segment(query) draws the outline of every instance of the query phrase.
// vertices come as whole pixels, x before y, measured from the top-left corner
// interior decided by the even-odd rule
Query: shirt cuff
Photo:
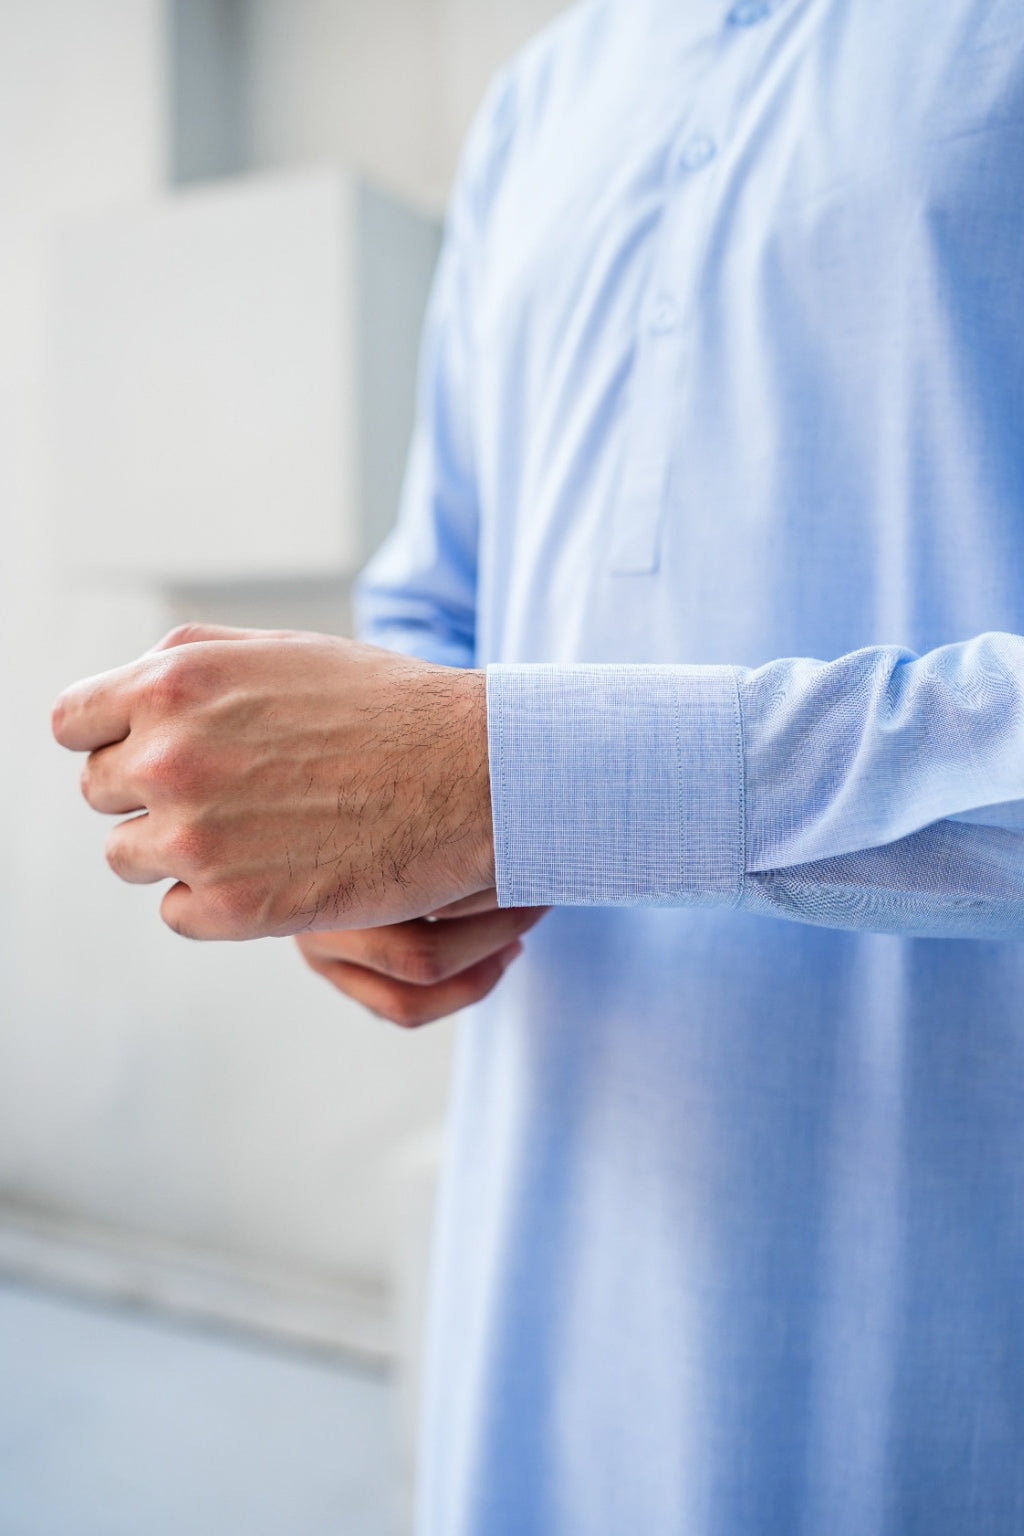
[[[724,666],[563,665],[496,664],[487,668],[488,731],[497,892],[500,905],[735,905],[742,894],[744,865],[743,750],[735,668]]]

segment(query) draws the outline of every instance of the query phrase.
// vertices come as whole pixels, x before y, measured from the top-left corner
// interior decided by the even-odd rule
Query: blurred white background
[[[496,65],[562,6],[548,0],[0,0],[0,605],[3,733],[0,772],[0,1274],[150,1305],[380,1362],[400,1380],[408,1463],[429,1215],[452,1040],[449,1025],[408,1036],[360,1012],[306,972],[288,942],[202,947],[174,939],[156,919],[157,893],[120,886],[102,862],[104,827],[77,796],[77,764],[50,742],[48,706],[64,683],[132,658],[183,617],[347,631],[351,570],[393,511],[408,420],[416,330],[442,207],[466,125]],[[213,335],[235,264],[243,286],[259,265],[253,354]],[[196,337],[212,315],[207,426],[179,411],[161,368],[205,365]],[[177,544],[168,552],[163,495],[171,478],[181,505]],[[309,390],[310,412],[289,412],[288,379]],[[125,293],[136,281],[155,301],[134,310]],[[180,223],[199,199],[214,219]],[[269,256],[260,227],[283,237]]]

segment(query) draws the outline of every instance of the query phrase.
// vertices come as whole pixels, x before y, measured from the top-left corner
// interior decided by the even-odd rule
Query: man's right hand
[[[495,987],[509,964],[522,950],[521,936],[537,923],[548,908],[497,908],[493,890],[455,904],[430,917],[375,928],[335,931],[311,931],[295,939],[308,965],[341,991],[380,1016],[405,1028],[414,1028],[452,1014],[482,999]]]

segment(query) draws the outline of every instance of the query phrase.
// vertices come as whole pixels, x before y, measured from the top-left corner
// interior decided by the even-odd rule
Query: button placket
[[[628,437],[626,473],[611,554],[611,571],[617,574],[643,574],[657,571],[662,511],[668,494],[672,444],[667,422],[676,393],[688,322],[674,291],[678,286],[675,274],[682,260],[693,271],[698,270],[706,223],[714,193],[711,168],[717,156],[717,140],[708,126],[695,127],[694,118],[673,144],[668,160],[664,192],[666,206],[644,324],[638,343]]]
[[[749,46],[739,43],[742,33],[731,29],[751,26],[778,8],[771,0],[741,0],[724,16],[719,61],[711,69],[668,153],[663,190],[664,208],[646,302],[643,306],[633,374],[623,481],[610,547],[611,574],[652,574],[659,568],[662,526],[668,498],[675,441],[671,423],[678,420],[685,381],[686,340],[693,311],[699,299],[700,276],[718,188],[722,144],[727,141],[721,106],[731,107],[752,62]],[[687,274],[686,288],[680,289],[679,272]]]

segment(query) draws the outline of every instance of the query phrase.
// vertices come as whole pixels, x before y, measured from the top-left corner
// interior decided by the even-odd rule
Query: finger
[[[457,976],[431,986],[417,986],[396,981],[366,968],[339,960],[310,962],[313,968],[339,990],[375,1013],[405,1028],[416,1028],[459,1011],[482,999],[495,987],[507,968],[522,950],[522,945],[517,941],[497,954],[491,956]]]
[[[223,931],[219,931],[195,891],[184,881],[178,880],[165,894],[161,901],[160,914],[165,924],[181,937],[197,940],[224,939],[239,937],[236,932],[227,931],[227,924],[223,924]]]
[[[126,739],[130,730],[131,716],[140,669],[137,661],[125,666],[81,680],[64,691],[55,702],[52,714],[52,729],[57,742],[70,750],[91,751]]]
[[[181,937],[193,939],[206,938],[201,913],[193,892],[187,884],[179,880],[167,891],[161,901],[160,914],[165,924]]]
[[[92,808],[102,813],[124,815],[145,810],[145,801],[138,786],[132,783],[129,765],[123,744],[119,743],[90,753],[82,769],[81,778],[82,793]]]
[[[151,655],[188,644],[211,642],[247,641],[271,638],[280,639],[292,635],[292,631],[273,631],[197,623],[185,623],[172,629],[146,653]]]
[[[544,909],[503,909],[457,921],[432,923],[420,919],[373,929],[333,932],[315,932],[302,936],[299,944],[307,958],[348,961],[399,981],[430,986],[466,971],[478,962],[505,949],[538,921]]]
[[[112,829],[106,842],[106,858],[111,869],[120,879],[132,884],[152,884],[175,873],[168,866],[167,856],[159,848],[151,816],[145,813],[122,822]]]

